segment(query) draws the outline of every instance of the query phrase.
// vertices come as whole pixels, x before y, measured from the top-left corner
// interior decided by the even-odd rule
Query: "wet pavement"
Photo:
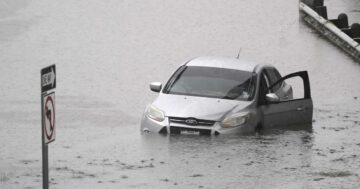
[[[258,0],[228,1],[176,1],[154,0],[149,1],[129,0],[118,1],[114,0],[98,1],[94,0],[54,1],[2,0],[0,4],[0,159],[0,188],[40,188],[42,184],[41,170],[40,69],[53,63],[57,64],[56,117],[56,141],[49,145],[49,159],[51,188],[256,188],[360,188],[360,157],[360,64],[321,36],[299,19],[297,1],[277,0],[266,2]],[[236,56],[241,47],[241,58],[274,64],[283,75],[300,70],[309,70],[314,106],[314,118],[312,131],[293,127],[263,131],[252,135],[236,136],[221,135],[217,136],[183,136],[141,135],[139,131],[140,118],[145,106],[157,96],[149,90],[148,83],[155,81],[165,81],[182,62],[197,56]],[[342,10],[349,11],[350,24],[360,18],[359,0],[327,0],[329,17],[336,17]]]

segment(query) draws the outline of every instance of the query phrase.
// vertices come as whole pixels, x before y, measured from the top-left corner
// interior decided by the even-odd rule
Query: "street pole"
[[[42,142],[42,165],[43,183],[43,189],[48,189],[49,187],[49,181],[48,164],[48,146],[49,145],[45,144],[44,127],[44,106],[43,98],[43,94],[41,91],[41,124]]]

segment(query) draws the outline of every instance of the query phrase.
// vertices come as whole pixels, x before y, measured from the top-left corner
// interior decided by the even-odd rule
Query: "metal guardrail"
[[[332,42],[354,57],[359,63],[360,61],[360,44],[355,40],[345,33],[333,23],[335,21],[328,20],[321,15],[306,4],[302,2],[300,2],[299,7],[299,9],[304,15],[303,19],[309,24],[322,34]]]

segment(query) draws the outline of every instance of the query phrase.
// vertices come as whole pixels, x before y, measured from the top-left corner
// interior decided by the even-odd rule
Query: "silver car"
[[[150,90],[160,93],[155,101],[147,107],[142,118],[141,125],[141,132],[167,133],[184,134],[218,134],[241,133],[253,132],[263,127],[269,127],[289,125],[311,124],[313,111],[313,106],[310,91],[310,87],[308,75],[306,71],[298,72],[282,77],[275,67],[268,64],[260,64],[233,58],[215,57],[200,57],[191,60],[179,67],[164,86],[158,82],[154,82],[150,84]],[[293,88],[284,81],[294,77],[298,77],[302,79],[303,87],[303,96],[299,98],[293,98]]]

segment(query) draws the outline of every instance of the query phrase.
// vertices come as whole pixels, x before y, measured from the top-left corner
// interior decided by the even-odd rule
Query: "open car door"
[[[311,97],[309,77],[307,71],[303,71],[299,72],[293,73],[282,78],[270,86],[268,91],[271,91],[272,87],[282,82],[282,86],[287,85],[288,87],[292,87],[294,91],[300,91],[300,97],[295,96],[287,99],[280,99],[276,94],[272,93],[267,94],[266,97],[265,104],[261,106],[263,114],[263,126],[267,127],[282,126],[307,125],[312,124],[313,109],[313,105]],[[290,86],[286,84],[288,80],[296,77],[301,79],[299,83],[304,86],[302,89],[301,86]],[[292,89],[290,96],[292,96]],[[302,91],[303,89],[303,95]]]

